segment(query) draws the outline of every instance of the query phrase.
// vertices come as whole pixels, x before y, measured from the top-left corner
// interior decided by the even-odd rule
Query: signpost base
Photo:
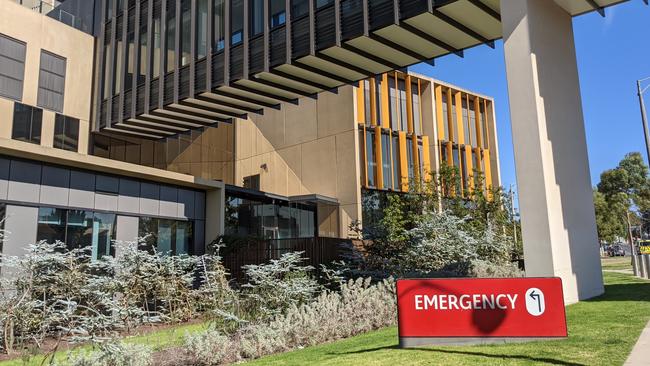
[[[427,346],[459,346],[482,345],[496,344],[521,343],[539,341],[558,340],[567,339],[564,337],[491,337],[487,338],[475,337],[451,337],[447,338],[435,337],[399,337],[399,348],[409,348]]]

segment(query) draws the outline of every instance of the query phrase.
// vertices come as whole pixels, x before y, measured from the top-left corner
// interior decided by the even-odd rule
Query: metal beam
[[[238,113],[221,109],[215,108],[208,106],[196,103],[189,100],[183,100],[179,102],[180,105],[208,112],[222,115],[235,118],[239,118],[246,119],[247,117],[246,113]]]
[[[361,67],[352,64],[347,62],[333,57],[321,52],[317,52],[315,56],[323,60],[341,67],[355,72],[367,76],[371,76],[375,75],[374,73]]]
[[[480,0],[469,0],[469,2],[480,9],[484,12],[498,21],[501,22],[501,17],[500,13],[499,13],[484,3]]]
[[[371,33],[368,37],[385,45],[386,46],[417,60],[424,60],[429,59],[429,57],[418,52],[398,44],[380,35],[375,33]]]
[[[163,120],[142,115],[137,117],[137,121],[143,121],[157,124],[166,125],[187,129],[199,128],[205,126],[202,124],[185,122],[177,121],[171,122],[173,121]],[[171,119],[166,117],[158,117],[160,118],[164,118]]]
[[[209,92],[213,94],[238,100],[252,104],[258,105],[263,107],[275,109],[280,110],[281,108],[281,104],[277,104],[269,103],[245,96],[218,89],[216,89]]]
[[[344,49],[348,51],[356,54],[359,56],[363,57],[388,68],[393,70],[402,68],[402,66],[394,63],[393,62],[380,57],[374,54],[365,51],[357,47],[344,42],[341,46]]]
[[[279,101],[293,104],[298,105],[298,98],[290,98],[281,96],[263,91],[246,86],[240,84],[234,83],[228,86],[240,90],[250,93],[255,94],[271,99],[277,100]]]
[[[215,122],[209,122],[198,120],[192,118],[184,117],[166,113],[165,114],[166,110],[157,110],[149,112],[150,115],[157,117],[165,118],[181,122],[185,122],[199,125],[204,126],[210,126]],[[172,109],[168,111],[173,111]],[[182,111],[178,113],[183,113]]]
[[[595,0],[586,0],[587,3],[596,11],[603,17],[605,17],[605,9],[596,3]],[[647,0],[646,0],[646,4],[647,4]]]
[[[263,108],[253,108],[236,104],[229,102],[208,97],[204,95],[198,95],[193,98],[199,100],[206,102],[214,104],[219,106],[223,106],[244,111],[244,112],[248,112],[258,114],[263,114]]]
[[[292,94],[313,98],[314,97],[314,93],[291,87],[261,78],[259,74],[249,81],[252,81],[264,85],[280,90],[282,90]]]
[[[494,42],[488,39],[482,35],[459,22],[436,9],[434,9],[432,14],[441,20],[453,27],[478,41],[487,44],[490,48],[495,48]]]
[[[329,90],[333,88],[333,87],[310,80],[294,75],[275,69],[271,71],[271,73],[284,78],[303,84],[307,85],[313,88],[324,90]]]
[[[441,48],[446,50],[451,53],[453,53],[462,58],[464,55],[463,51],[456,48],[423,31],[403,21],[400,25],[401,28]]]
[[[177,113],[186,115],[188,116],[210,120],[217,122],[220,121],[225,121],[225,119],[221,117],[208,114],[201,112],[194,111],[185,109],[171,105],[169,105],[164,107],[164,110]],[[191,105],[187,107],[192,107],[196,109],[204,110]],[[185,102],[180,102],[179,105],[186,105]]]
[[[120,122],[112,127],[125,130],[134,132],[150,134],[154,134],[166,136],[172,136],[178,133],[180,133],[177,131],[174,132],[164,131],[160,129],[156,129],[149,127],[140,127],[135,125],[131,125],[124,122]]]
[[[298,60],[294,60],[292,66],[296,67],[315,74],[324,76],[324,77],[346,84],[353,82],[353,81],[342,76],[328,72],[324,70],[314,67],[303,62]]]
[[[127,125],[131,125],[141,127],[173,133],[185,132],[191,129],[189,127],[185,127],[181,128],[170,125],[166,125],[163,123],[155,123],[146,121],[142,121],[138,119],[132,119],[122,122]]]
[[[107,134],[113,134],[121,136],[138,137],[147,139],[152,140],[159,140],[164,138],[164,136],[142,133],[134,132],[123,129],[118,129],[115,127],[108,127],[101,130],[103,134],[109,133]]]

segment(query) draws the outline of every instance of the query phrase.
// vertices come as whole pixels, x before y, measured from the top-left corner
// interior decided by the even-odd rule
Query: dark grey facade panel
[[[24,69],[26,49],[25,43],[0,34],[0,95],[6,97],[19,101],[22,100],[24,76]]]
[[[59,112],[63,111],[66,71],[66,66],[67,62],[65,58],[46,51],[42,50],[40,59],[39,82],[38,87],[37,106]]]

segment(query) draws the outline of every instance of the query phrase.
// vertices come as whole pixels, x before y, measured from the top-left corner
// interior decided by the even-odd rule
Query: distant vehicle
[[[611,257],[621,256],[625,256],[625,250],[619,245],[613,245],[607,248],[607,254]]]

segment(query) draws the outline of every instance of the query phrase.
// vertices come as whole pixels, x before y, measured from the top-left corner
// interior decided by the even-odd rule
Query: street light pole
[[[640,106],[642,121],[644,132],[646,148],[647,158],[649,162],[648,166],[650,166],[650,134],[649,132],[647,118],[643,94],[650,86],[646,86],[645,88],[640,87],[643,81],[650,80],[650,76],[639,80],[637,80],[637,88]],[[630,243],[632,259],[633,269],[636,275],[638,272],[638,268],[639,264],[637,260],[636,254],[633,243],[633,242],[630,230]],[[628,226],[629,224],[629,211],[628,213]]]

